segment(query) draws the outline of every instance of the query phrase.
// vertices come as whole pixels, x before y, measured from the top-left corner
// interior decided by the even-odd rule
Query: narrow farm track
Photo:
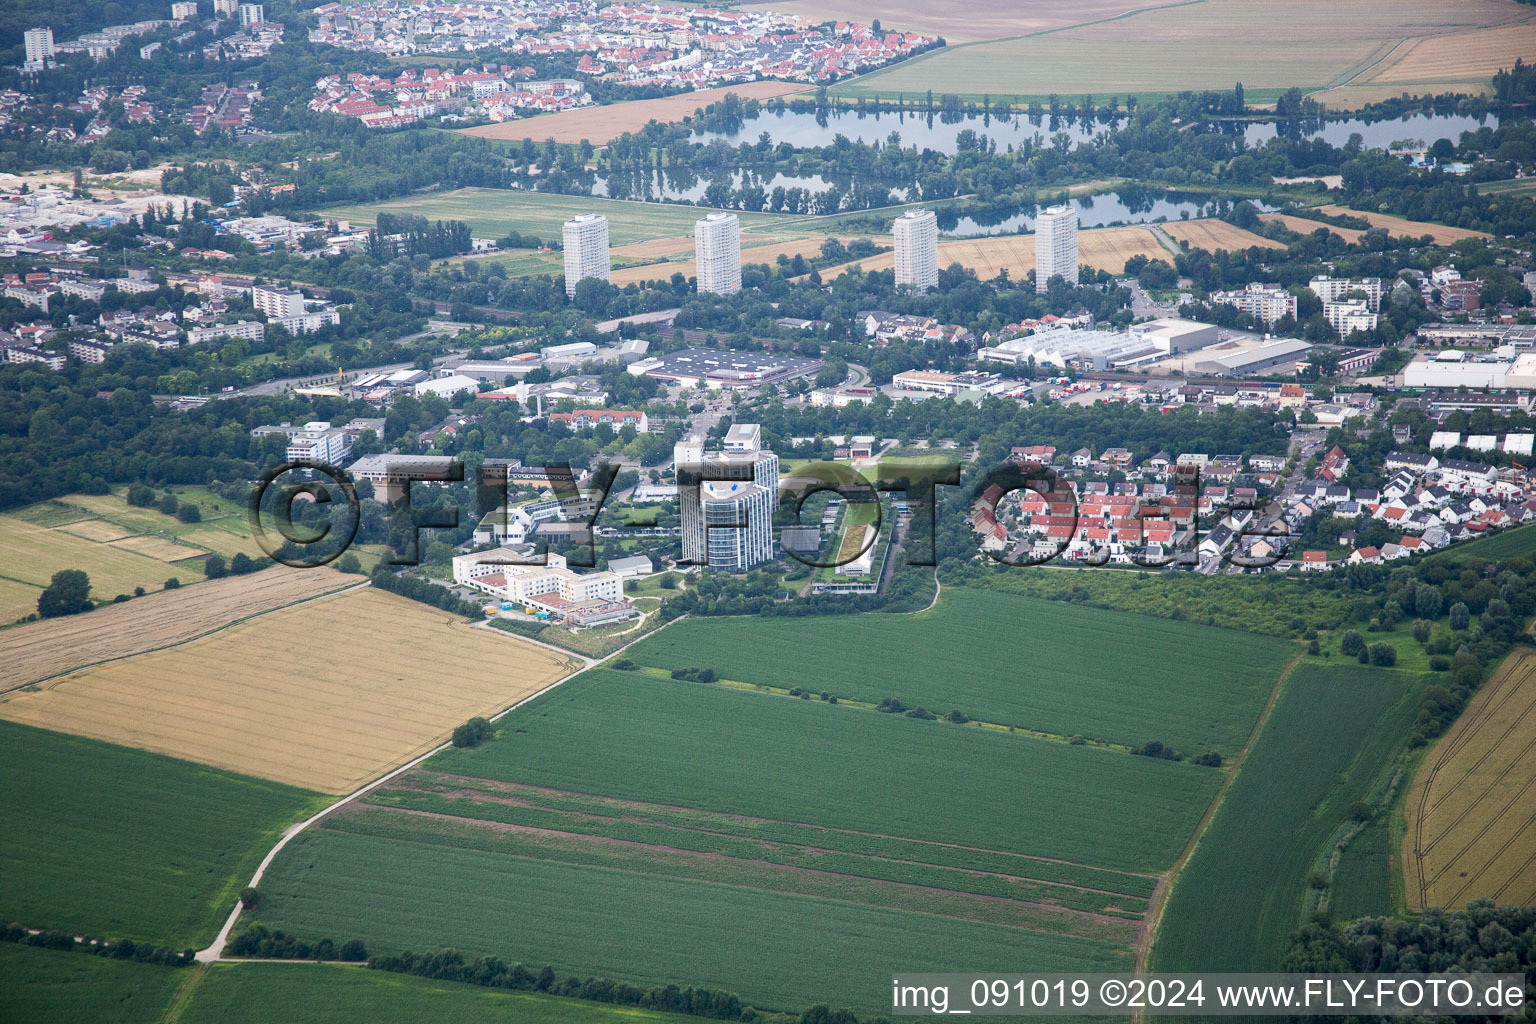
[[[1233,760],[1219,789],[1197,826],[1187,846],[1156,887],[1137,947],[1136,973],[1145,971],[1171,891],[1183,869],[1193,855],[1210,826],[1243,765],[1269,720],[1283,690],[1285,682],[1305,655],[1297,654],[1281,671],[1245,744]]]

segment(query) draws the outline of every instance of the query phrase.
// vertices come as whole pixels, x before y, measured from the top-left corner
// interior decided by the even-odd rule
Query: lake
[[[1205,194],[1149,190],[1129,190],[1079,197],[1069,203],[1077,209],[1080,227],[1085,229],[1122,224],[1138,224],[1199,218],[1210,200]],[[1032,232],[1037,208],[995,217],[969,216],[953,217],[940,208],[937,212],[941,234],[953,237],[971,237]],[[1272,212],[1275,208],[1257,200],[1248,200],[1262,212]]]
[[[900,136],[900,145],[954,154],[962,132],[970,132],[994,145],[999,152],[1027,141],[1050,144],[1058,133],[1064,133],[1071,147],[1113,130],[1116,124],[1017,114],[998,116],[902,112],[863,113],[853,110],[798,113],[787,109],[780,111],[763,110],[754,118],[743,120],[736,130],[695,132],[693,140],[705,144],[718,140],[734,145],[756,142],[765,131],[775,145],[786,142],[797,147],[831,146],[838,135],[863,144],[886,143],[893,132]],[[1483,127],[1498,128],[1498,117],[1489,114],[1481,118],[1459,114],[1413,113],[1400,118],[1373,120],[1353,118],[1324,121],[1214,121],[1215,130],[1234,133],[1240,130],[1249,146],[1260,146],[1278,135],[1302,138],[1321,138],[1336,146],[1343,146],[1354,132],[1361,134],[1367,147],[1385,148],[1404,138],[1420,139],[1427,145],[1442,137],[1456,142],[1462,133]]]

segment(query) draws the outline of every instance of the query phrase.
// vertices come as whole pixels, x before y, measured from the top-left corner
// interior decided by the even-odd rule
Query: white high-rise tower
[[[705,452],[702,436],[685,437],[674,446],[674,462],[677,475],[683,561],[726,571],[744,571],[776,556],[771,518],[778,505],[779,465],[777,454],[762,446],[761,429],[757,424],[732,424],[723,440],[721,452]]]
[[[52,29],[48,27],[28,29],[24,34],[25,62],[28,67],[40,67],[47,61],[51,61],[55,54],[55,49]]]
[[[596,214],[580,214],[563,224],[565,287],[568,296],[574,296],[580,280],[595,278],[605,281],[610,281],[610,261],[608,223],[605,216]]]
[[[1078,253],[1078,217],[1074,207],[1063,205],[1048,208],[1038,216],[1035,223],[1036,245],[1036,292],[1044,293],[1052,276],[1060,276],[1071,286],[1079,283]]]
[[[938,282],[937,223],[935,213],[927,210],[909,210],[896,219],[893,226],[895,249],[894,273],[896,286],[921,290],[936,287]]]
[[[741,290],[740,227],[737,215],[730,213],[712,213],[695,223],[695,233],[697,290],[701,293],[732,294]]]

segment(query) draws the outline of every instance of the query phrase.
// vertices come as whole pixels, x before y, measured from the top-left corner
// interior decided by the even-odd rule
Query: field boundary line
[[[1281,695],[1287,680],[1305,655],[1299,652],[1281,671],[1245,745],[1232,761],[1231,768],[1198,824],[1186,847],[1156,887],[1150,900],[1143,938],[1138,944],[1136,972],[1141,973],[1146,970],[1170,894],[1184,868],[1196,850],[1217,814],[1248,756],[1263,732]]]
[[[160,1019],[161,1024],[173,1024],[181,1018],[191,998],[193,991],[207,969],[203,963],[194,963],[188,970],[188,975],[178,987]]]
[[[580,797],[685,812],[702,812],[746,821],[789,825],[815,830],[905,842],[920,845],[970,851],[1031,861],[1057,864],[1152,880],[1160,879],[1161,875],[1059,858],[936,840],[909,837],[778,818],[766,818],[680,805],[628,799],[526,783],[468,777],[448,772],[436,772],[442,777],[528,789],[551,794]]]
[[[937,895],[950,895],[991,904],[1016,905],[1063,918],[1091,919],[1105,925],[1122,924],[1129,930],[1139,926],[1141,919],[1023,899],[942,887],[907,881],[866,876],[718,853],[708,853],[681,848],[613,837],[563,832],[558,830],[401,807],[369,804],[388,813],[468,823],[470,827],[488,827],[516,834],[567,837],[581,842],[641,849],[681,858],[708,861],[722,860],[781,871],[787,874],[847,879],[877,887],[890,887],[897,890],[919,890]],[[951,920],[980,923],[1049,935],[1076,934],[1017,924],[978,921],[974,918],[902,907],[905,912]],[[724,881],[712,877],[706,884],[749,891],[796,894],[796,890],[768,888],[740,881]],[[605,866],[605,870],[652,877],[683,878],[687,876],[638,870],[634,868]],[[810,897],[853,906],[880,907],[885,906],[837,895]],[[508,857],[543,860],[532,853],[501,853]]]
[[[293,838],[330,815],[384,784],[413,769],[435,755],[451,747],[453,742],[448,740],[331,803],[315,814],[285,829],[277,844],[263,857],[249,883],[249,887],[257,887],[271,863]],[[245,962],[240,958],[224,958],[223,951],[244,906],[238,900],[210,946],[196,952],[195,959],[200,963],[223,962]],[[546,694],[595,666],[601,661],[582,665],[537,691],[523,697],[489,718],[492,722],[498,721],[518,708]],[[626,644],[607,657],[612,658],[630,646]],[[563,652],[585,661],[585,657],[568,651]],[[508,635],[507,640],[529,639]],[[665,628],[670,623],[663,623],[653,633]],[[688,616],[679,616],[674,622]]]
[[[186,639],[77,665],[25,683],[0,689],[1,696],[86,669],[186,645],[268,614],[310,602],[332,597],[370,586],[366,579],[361,582],[343,585],[334,590],[295,599],[286,603],[257,611],[233,620]]]

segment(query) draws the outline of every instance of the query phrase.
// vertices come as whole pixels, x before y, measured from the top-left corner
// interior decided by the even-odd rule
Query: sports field
[[[602,146],[627,132],[639,131],[652,121],[667,123],[679,121],[731,94],[743,99],[765,100],[810,90],[806,84],[778,81],[759,81],[691,92],[669,97],[593,106],[458,130],[460,134],[476,137],[519,142],[527,138],[540,143],[552,138],[558,143],[573,144],[587,141]]]
[[[577,663],[503,633],[473,629],[455,616],[373,588],[361,588],[270,613],[186,644],[88,668],[0,698],[0,717],[138,747],[323,792],[344,793],[442,743],[454,727],[473,716],[495,713],[572,671]]]
[[[1232,252],[1243,250],[1256,246],[1271,249],[1286,249],[1285,245],[1221,220],[1213,219],[1203,219],[1188,221],[1169,221],[1160,226],[1171,237],[1180,242],[1187,242],[1192,248],[1203,249],[1212,253],[1222,249]]]
[[[1449,6],[1424,0],[1201,0],[1193,3],[1170,0],[1143,5],[1081,5],[1076,14],[1051,8],[1046,18],[1058,24],[1036,29],[999,19],[995,29],[953,36],[968,45],[951,46],[835,86],[832,94],[849,97],[955,93],[970,97],[1014,95],[1024,97],[1153,94],[1192,89],[1228,89],[1241,80],[1251,100],[1295,86],[1314,91],[1333,87],[1439,93],[1454,84],[1485,90],[1495,69],[1533,51],[1528,33],[1536,15],[1511,0],[1473,0]],[[992,25],[969,7],[930,5],[929,20],[949,14]],[[1365,101],[1341,89],[1326,96],[1335,105]],[[1330,24],[1331,32],[1316,33],[1318,24]],[[894,12],[885,21],[899,24]]]
[[[0,761],[6,782],[0,789],[0,919],[83,934],[143,940],[175,948],[200,947],[210,940],[258,863],[286,826],[318,810],[324,801],[312,793],[153,754],[0,721]],[[59,958],[93,960],[84,954],[51,953]]]
[[[708,208],[679,204],[616,200],[514,190],[469,188],[445,192],[420,194],[380,202],[329,208],[324,215],[372,225],[380,211],[418,214],[430,220],[455,219],[468,223],[476,235],[494,237],[513,231],[555,241],[560,238],[563,223],[579,213],[598,213],[608,217],[610,241],[615,246],[652,239],[673,238],[686,234],[691,241],[695,221],[710,212]],[[774,231],[807,219],[791,215],[737,212],[744,231]]]
[[[198,981],[177,1020],[182,1024],[219,1024],[236,1019],[246,1024],[420,1024],[431,1021],[451,1021],[455,1024],[698,1024],[699,1018],[528,992],[512,992],[335,964],[252,963],[235,965],[212,965]]]
[[[1035,238],[1032,234],[940,241],[938,248],[938,261],[941,268],[957,263],[974,271],[980,280],[990,280],[1005,269],[1014,281],[1024,277],[1036,267]],[[1079,233],[1079,263],[1107,271],[1123,274],[1126,261],[1137,254],[1152,259],[1170,260],[1171,256],[1148,229],[1140,226],[1085,230]],[[830,280],[852,269],[890,271],[894,266],[894,250],[871,257],[821,270],[822,279]]]
[[[1327,856],[1356,801],[1365,801],[1384,780],[1406,738],[1416,710],[1416,692],[1399,673],[1363,668],[1301,665],[1287,679],[1283,693],[1193,855],[1175,881],[1150,954],[1151,970],[1256,971],[1275,969],[1293,932],[1301,925],[1309,878],[1325,869]],[[1351,881],[1341,873],[1331,882],[1335,888]]]
[[[0,1020],[19,1022],[69,1021],[123,1024],[157,1024],[187,975],[178,969],[73,952],[63,952],[7,943],[0,946]]]
[[[1409,908],[1463,908],[1469,900],[1488,897],[1501,904],[1529,905],[1536,900],[1536,802],[1530,795],[1536,787],[1536,746],[1531,727],[1536,721],[1536,655],[1522,649],[1511,654],[1471,701],[1462,716],[1432,748],[1419,768],[1406,802],[1407,825],[1402,854]]]
[[[793,1009],[821,999],[877,1010],[886,996],[875,964],[903,963],[927,970],[1027,957],[1032,965],[1124,965],[1156,871],[1179,849],[1219,781],[1220,772],[1120,753],[628,672],[592,671],[506,717],[497,738],[474,750],[446,752],[357,808],[298,838],[273,864],[262,884],[273,900],[261,920],[295,934],[359,934],[372,950],[439,945],[638,983],[703,983],[735,990],[753,1005]],[[730,932],[731,943],[702,940]]]
[[[940,714],[956,708],[973,720],[1133,747],[1155,739],[1192,756],[1214,749],[1230,757],[1243,745],[1280,670],[1298,650],[1285,642],[1236,631],[981,590],[947,587],[935,609],[911,615],[823,616],[803,619],[741,618],[681,621],[630,649],[627,656],[644,665],[662,668],[711,667],[728,679],[783,688],[801,686],[873,704],[889,696]]]
[[[210,581],[201,586],[159,591],[129,602],[105,605],[86,614],[47,619],[0,631],[0,660],[6,664],[6,676],[0,690],[22,686],[80,667],[179,644],[248,617],[361,583],[362,577],[346,576],[324,569],[298,569],[278,566],[253,574]]]

